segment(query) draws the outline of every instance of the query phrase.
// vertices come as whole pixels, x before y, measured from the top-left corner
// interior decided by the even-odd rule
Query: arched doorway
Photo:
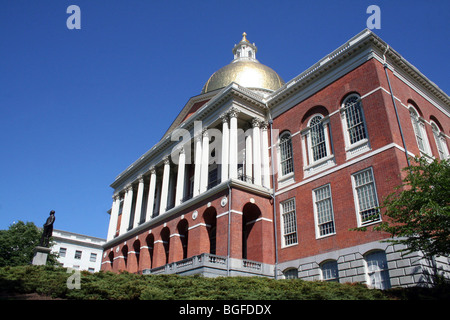
[[[205,224],[207,225],[208,234],[209,242],[209,253],[212,254],[216,254],[216,241],[217,219],[217,212],[215,208],[213,207],[209,207],[211,208],[206,209],[203,215]]]
[[[188,246],[188,229],[189,225],[186,219],[184,219],[179,222],[177,228],[179,236],[180,234],[180,239],[182,247],[183,253],[182,259],[186,259],[187,258]]]
[[[133,245],[133,249],[135,257],[133,262],[134,262],[135,265],[134,266],[130,266],[134,270],[129,270],[136,273],[139,269],[140,261],[140,241],[138,240],[136,240]]]
[[[261,261],[262,257],[262,234],[261,221],[257,219],[261,218],[261,212],[258,206],[252,203],[248,203],[243,207],[242,226],[242,258],[257,261]]]
[[[114,256],[114,252],[112,251],[111,250],[108,256],[110,264],[110,269],[112,272],[113,268]]]
[[[169,263],[169,259],[170,241],[170,231],[168,227],[164,227],[161,231],[160,235],[162,240],[165,254],[165,264]]]
[[[154,236],[153,234],[149,234],[146,238],[146,243],[147,249],[149,253],[149,267],[150,269],[153,268],[153,264],[154,240]]]
[[[123,247],[121,251],[123,259],[123,265],[122,265],[124,270],[128,269],[127,268],[128,256],[128,246],[126,245],[124,246]]]

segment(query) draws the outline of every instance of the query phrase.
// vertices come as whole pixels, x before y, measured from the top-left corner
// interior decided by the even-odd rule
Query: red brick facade
[[[288,184],[280,184],[278,173],[274,174],[275,188],[264,190],[250,188],[234,181],[221,185],[201,199],[166,217],[162,216],[154,223],[142,229],[132,230],[118,241],[114,240],[106,243],[102,266],[103,270],[138,272],[159,267],[205,253],[237,259],[259,262],[269,265],[282,264],[291,261],[333,252],[385,239],[387,234],[371,231],[373,224],[366,233],[349,230],[358,226],[355,193],[351,175],[368,168],[372,170],[377,199],[379,203],[400,184],[402,175],[401,169],[407,165],[401,135],[384,66],[379,59],[371,57],[324,85],[319,85],[306,97],[295,99],[295,95],[301,96],[302,90],[286,95],[289,99],[281,99],[268,106],[274,112],[273,129],[281,133],[287,131],[291,134],[293,157],[293,177]],[[445,142],[449,145],[450,125],[448,96],[438,97],[440,93],[425,87],[422,82],[412,80],[399,71],[392,72],[396,62],[391,62],[388,72],[407,149],[410,154],[420,155],[408,107],[412,105],[420,114],[426,133],[432,157],[440,158],[430,122],[436,123],[445,136]],[[308,128],[308,121],[317,113],[328,118],[327,133],[334,164],[323,170],[310,174],[305,173],[306,163],[303,137]],[[369,147],[355,156],[349,156],[346,147],[342,104],[345,98],[355,93],[360,96]],[[331,192],[335,231],[327,236],[317,238],[313,193],[315,189],[328,184]],[[280,204],[289,199],[295,199],[297,244],[283,246],[283,224]],[[186,118],[195,116],[205,102],[197,102]],[[273,141],[273,162],[276,168],[278,162],[277,141]],[[309,86],[314,87],[316,79]],[[275,112],[281,108],[282,112]]]

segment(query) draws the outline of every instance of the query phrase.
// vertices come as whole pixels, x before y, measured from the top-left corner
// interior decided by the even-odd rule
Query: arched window
[[[315,114],[310,119],[306,128],[302,130],[302,143],[305,175],[306,177],[310,175],[326,169],[335,164],[334,157],[332,151],[329,127],[329,118],[325,117],[321,114]]]
[[[298,277],[298,269],[294,268],[289,268],[284,271],[283,274],[286,280],[287,279],[297,279]]]
[[[327,156],[327,151],[325,137],[324,127],[322,123],[323,116],[318,115],[313,117],[310,121],[311,135],[311,140],[312,160],[315,161],[319,160]]]
[[[438,151],[440,160],[441,159],[447,159],[449,156],[449,152],[445,137],[443,133],[440,130],[436,123],[432,121],[431,124],[433,133]]]
[[[279,147],[280,170],[280,172],[281,176],[285,176],[290,174],[293,173],[293,153],[292,146],[291,135],[289,132],[285,132],[280,136]]]
[[[344,106],[346,110],[346,120],[347,128],[350,144],[353,144],[357,142],[367,138],[364,119],[362,112],[361,102],[360,98],[356,95],[352,95],[346,99],[344,103]]]
[[[341,116],[344,133],[347,156],[348,159],[358,155],[370,149],[366,125],[361,98],[358,94],[351,94],[342,102],[341,112]]]
[[[377,250],[369,253],[365,256],[366,270],[367,284],[372,288],[384,290],[384,289],[388,289],[391,287],[390,283],[389,272],[388,268],[387,263],[386,253],[381,250]]]
[[[321,272],[321,276],[323,281],[330,281],[339,282],[338,269],[338,265],[336,260],[327,260],[320,265]]]
[[[409,104],[408,109],[409,107],[410,116],[416,140],[419,150],[422,154],[431,155],[430,149],[423,119],[420,116],[416,108]]]

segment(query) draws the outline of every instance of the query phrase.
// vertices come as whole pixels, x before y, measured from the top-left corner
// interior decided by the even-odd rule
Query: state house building
[[[114,190],[108,233],[102,259],[102,270],[122,271],[149,274],[174,273],[184,275],[225,276],[246,275],[346,282],[359,282],[378,288],[415,285],[427,282],[428,265],[419,253],[402,256],[399,247],[380,240],[389,238],[389,234],[373,231],[372,227],[385,219],[377,208],[385,196],[401,183],[401,169],[407,166],[407,155],[443,159],[449,157],[450,121],[450,97],[385,42],[369,30],[364,30],[296,77],[286,82],[272,69],[256,60],[257,47],[245,37],[232,49],[234,59],[207,79],[200,94],[189,99],[160,141],[122,172],[111,185]],[[450,270],[448,257],[437,257],[433,262],[448,275]],[[349,229],[367,225],[368,232],[356,232]]]

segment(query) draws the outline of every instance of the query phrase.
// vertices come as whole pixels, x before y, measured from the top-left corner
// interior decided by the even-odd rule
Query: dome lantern
[[[205,84],[202,90],[202,94],[225,87],[231,83],[235,82],[242,86],[265,95],[270,93],[280,88],[284,83],[280,76],[272,69],[259,62],[256,58],[257,46],[249,42],[246,37],[247,35],[244,31],[242,40],[233,48],[234,60],[229,64],[215,72],[208,80]]]
[[[233,62],[237,60],[249,59],[250,60],[256,60],[256,56],[257,48],[254,43],[252,45],[246,38],[246,34],[244,31],[242,40],[233,48],[234,60]]]

